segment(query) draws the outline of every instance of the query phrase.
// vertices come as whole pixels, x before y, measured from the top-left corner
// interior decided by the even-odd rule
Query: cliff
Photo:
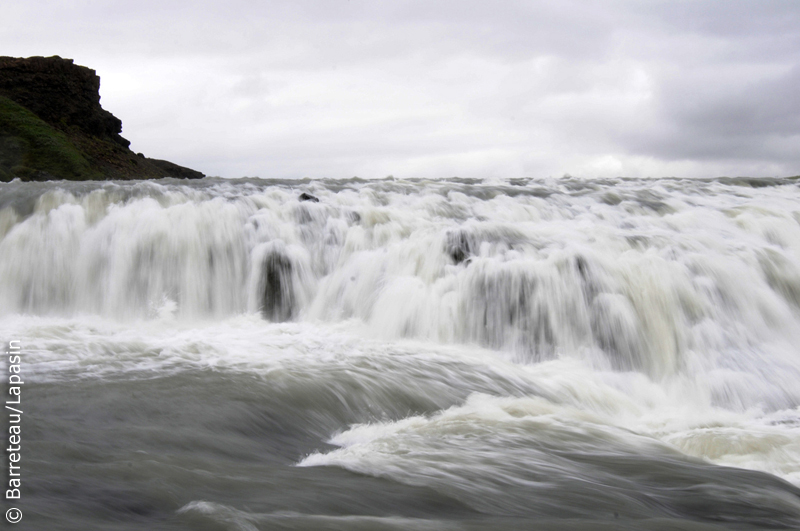
[[[144,179],[165,177],[202,178],[202,173],[165,161],[147,158],[130,150],[128,141],[121,136],[122,122],[100,106],[100,79],[94,70],[74,64],[72,60],[55,56],[23,58],[0,57],[0,181],[8,181],[16,177],[26,180],[68,179],[73,180],[114,179]]]

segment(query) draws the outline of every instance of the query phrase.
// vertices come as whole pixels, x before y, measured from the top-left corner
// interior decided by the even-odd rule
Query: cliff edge
[[[68,179],[72,180],[143,179],[167,177],[190,178],[203,178],[202,173],[165,161],[147,158],[130,150],[128,141],[121,136],[122,122],[100,106],[100,79],[94,70],[74,64],[72,60],[56,56],[23,58],[0,57],[0,181],[8,181],[18,177],[24,180]]]

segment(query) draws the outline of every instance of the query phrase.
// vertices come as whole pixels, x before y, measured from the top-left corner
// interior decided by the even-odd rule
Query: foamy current
[[[428,181],[282,181],[206,179],[198,182],[14,183],[0,185],[0,327],[3,339],[22,341],[32,406],[44,409],[31,434],[33,498],[45,520],[61,485],[94,474],[86,459],[121,476],[103,488],[158,501],[142,522],[171,529],[439,528],[502,525],[481,519],[500,517],[513,528],[543,517],[550,522],[647,522],[655,530],[661,521],[782,527],[800,526],[800,189],[797,179]],[[344,473],[339,492],[260,506],[283,487],[302,494]],[[277,463],[269,472],[239,471],[235,490],[217,467],[217,459]],[[64,419],[63,403],[80,404],[80,421],[100,435],[105,424],[120,431],[89,442]],[[115,518],[88,505],[82,517],[87,530]],[[383,489],[398,501],[383,508],[358,498]],[[130,461],[148,469],[129,478],[114,467]],[[73,450],[47,458],[50,447],[63,439]],[[137,460],[141,450],[161,464],[152,469]],[[215,407],[226,408],[213,423],[204,416]],[[417,496],[440,499],[427,510]]]

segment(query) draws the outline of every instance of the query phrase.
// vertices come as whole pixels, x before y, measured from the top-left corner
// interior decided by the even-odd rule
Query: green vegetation
[[[95,179],[101,177],[90,163],[65,135],[42,120],[30,111],[7,98],[0,96],[0,181],[8,181],[16,177],[27,179]]]

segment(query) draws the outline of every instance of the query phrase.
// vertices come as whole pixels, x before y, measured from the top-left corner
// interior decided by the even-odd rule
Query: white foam
[[[306,459],[305,464],[339,462],[376,473],[397,457],[389,448],[390,438],[459,427],[464,438],[488,425],[513,432],[518,423],[511,410],[539,423],[571,418],[596,435],[637,445],[646,441],[718,463],[769,471],[795,482],[800,478],[797,422],[800,385],[800,219],[796,184],[751,189],[724,183],[616,181],[612,185],[564,180],[518,187],[501,182],[470,187],[451,182],[312,183],[308,188],[321,202],[299,202],[294,185],[255,182],[183,185],[106,183],[93,189],[58,183],[26,207],[0,209],[0,332],[24,340],[35,379],[132,376],[199,368],[248,371],[286,386],[357,381],[370,400],[388,405],[401,387],[448,408],[470,393],[488,394],[434,417],[357,427],[337,436],[344,449]],[[269,252],[285,256],[290,268],[284,283],[291,295],[291,323],[268,323],[257,314],[264,301],[264,258]],[[463,258],[446,250],[453,241],[464,245]],[[0,193],[17,193],[24,182],[1,187]],[[426,452],[410,442],[405,451]]]

